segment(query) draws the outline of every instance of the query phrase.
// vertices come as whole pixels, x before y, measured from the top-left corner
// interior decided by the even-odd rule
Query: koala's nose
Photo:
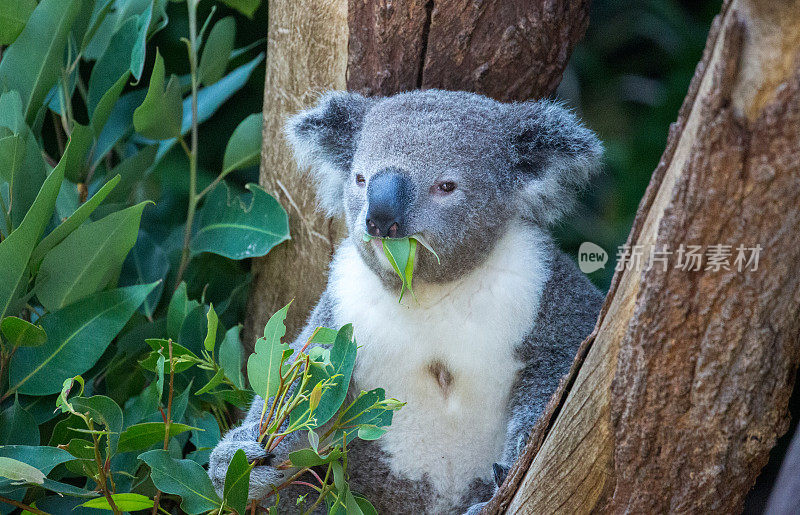
[[[374,175],[369,181],[367,188],[367,198],[368,204],[366,220],[366,230],[371,236],[380,237],[406,237],[405,217],[413,197],[413,187],[407,175],[394,168],[387,168]]]

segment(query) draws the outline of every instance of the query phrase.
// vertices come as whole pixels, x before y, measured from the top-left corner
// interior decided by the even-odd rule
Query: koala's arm
[[[519,352],[525,363],[512,391],[508,408],[509,417],[507,425],[502,460],[494,469],[496,482],[502,483],[509,468],[517,458],[527,443],[532,428],[543,411],[563,376],[568,372],[580,344],[593,330],[604,297],[566,255],[555,250],[555,257],[551,263],[551,275],[545,285],[540,304],[540,310],[532,333]]]
[[[273,467],[286,460],[291,452],[307,446],[305,431],[296,431],[286,436],[272,452],[268,453],[258,441],[258,428],[264,403],[263,399],[256,396],[246,416],[240,426],[230,430],[213,450],[209,459],[209,476],[218,492],[222,492],[229,463],[238,449],[243,449],[249,462],[259,458],[264,464],[255,467],[251,473],[249,498],[254,499],[261,499],[272,491],[272,485],[280,484],[291,474],[291,470],[278,470]],[[317,327],[321,326],[332,327],[333,319],[330,298],[326,291],[321,298],[300,335],[290,346],[297,351],[302,347]]]

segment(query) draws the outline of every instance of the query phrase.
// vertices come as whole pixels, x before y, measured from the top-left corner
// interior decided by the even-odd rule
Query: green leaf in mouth
[[[368,242],[374,239],[380,239],[382,244],[382,248],[391,266],[402,282],[400,296],[398,302],[402,301],[403,296],[406,289],[416,298],[412,289],[413,271],[416,259],[416,254],[417,244],[419,243],[433,254],[440,264],[439,257],[426,240],[420,235],[415,235],[404,238],[380,238],[364,233],[363,237],[363,241]]]

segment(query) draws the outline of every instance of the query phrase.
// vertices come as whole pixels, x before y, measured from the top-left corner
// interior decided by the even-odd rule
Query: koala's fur
[[[505,104],[471,93],[425,90],[378,99],[342,92],[326,93],[315,107],[290,118],[286,132],[300,164],[311,169],[321,206],[334,216],[344,215],[350,234],[339,246],[332,261],[328,286],[293,347],[300,348],[316,326],[338,327],[352,322],[359,350],[350,393],[381,387],[391,396],[409,403],[395,415],[391,428],[379,441],[354,441],[348,458],[352,489],[369,497],[380,513],[441,513],[476,512],[496,488],[492,472],[510,466],[523,448],[529,432],[573,358],[576,348],[593,327],[603,297],[552,241],[546,229],[571,207],[576,192],[598,168],[602,148],[596,136],[560,105],[546,101]],[[403,171],[414,185],[403,235],[422,234],[441,258],[441,264],[427,251],[419,247],[414,274],[415,298],[407,294],[398,304],[400,283],[377,245],[364,242],[367,188],[356,183],[357,173],[366,179],[389,167]],[[228,433],[211,454],[209,474],[220,489],[230,460],[239,447],[252,459],[266,455],[255,439],[263,400],[257,398],[242,425]],[[251,475],[251,498],[265,495],[286,473],[261,465]],[[307,445],[305,435],[291,435],[275,451],[274,464],[284,460],[288,452]],[[444,180],[455,182],[456,189],[448,195],[436,195],[435,185]],[[294,501],[291,492],[281,496]]]

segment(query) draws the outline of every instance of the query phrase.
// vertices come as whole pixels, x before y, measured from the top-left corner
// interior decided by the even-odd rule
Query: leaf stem
[[[36,508],[32,506],[28,505],[16,500],[0,496],[0,502],[6,503],[21,509],[24,511],[28,511],[35,514],[40,515],[50,515],[49,513]]]
[[[88,428],[92,433],[94,452],[94,457],[98,470],[98,485],[108,502],[110,507],[115,515],[119,515],[122,513],[116,505],[108,487],[105,466],[100,455],[98,435],[94,431],[94,426],[91,419],[87,418],[86,420]]]
[[[168,341],[168,349],[170,368],[170,375],[166,417],[164,418],[165,428],[165,433],[163,445],[163,449],[168,450],[170,427],[172,419],[171,413],[174,393],[174,386],[175,364],[173,358],[173,343],[171,337]],[[150,515],[154,515],[158,512],[161,494],[161,490],[157,490],[156,494],[154,497],[154,504]]]
[[[181,259],[175,282],[175,289],[179,285],[188,264],[190,253],[189,245],[191,240],[193,223],[196,210],[200,198],[197,194],[198,136],[198,92],[197,55],[197,7],[199,0],[187,0],[190,42],[189,49],[189,56],[191,80],[191,109],[192,113],[191,132],[191,146],[189,154],[190,169],[189,174],[189,199]]]

